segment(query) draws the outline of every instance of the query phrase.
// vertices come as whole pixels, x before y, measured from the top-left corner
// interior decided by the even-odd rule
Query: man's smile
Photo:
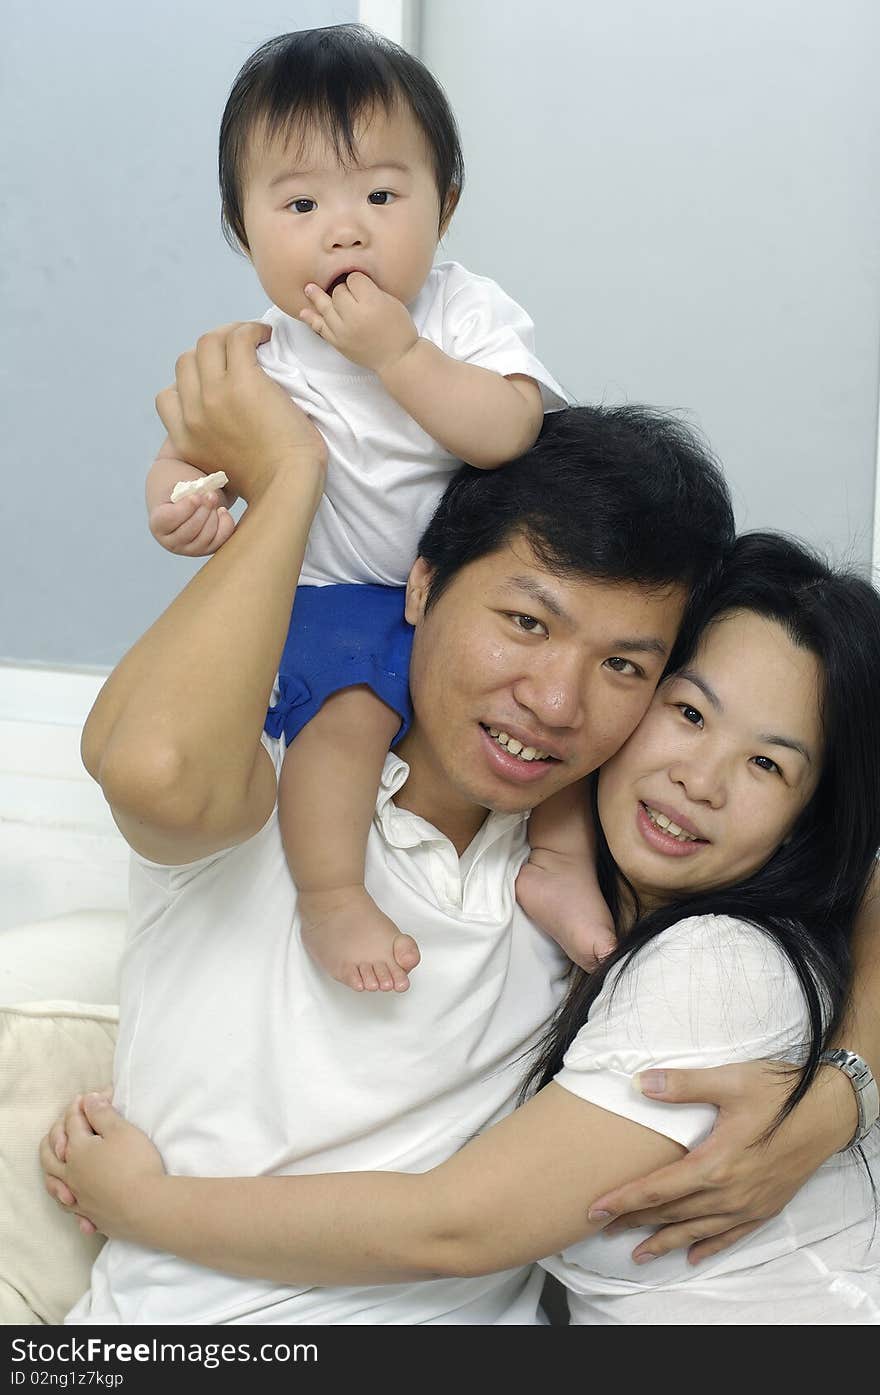
[[[516,731],[512,728],[481,724],[484,730],[504,749],[522,761],[529,762],[535,761],[545,763],[556,761],[561,758],[522,730]]]
[[[542,753],[529,756],[522,755],[524,750],[536,751],[534,747],[523,747],[519,740],[498,729],[485,727],[480,724],[481,740],[486,751],[487,761],[492,772],[506,781],[521,784],[535,783],[545,778],[552,766],[558,763],[554,757]],[[503,735],[508,739],[504,743],[499,738]]]

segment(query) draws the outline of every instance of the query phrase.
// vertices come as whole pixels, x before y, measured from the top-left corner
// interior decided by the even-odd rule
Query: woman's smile
[[[678,857],[693,856],[709,842],[681,825],[687,822],[681,815],[682,824],[678,823],[657,806],[640,800],[637,804],[636,823],[639,833],[648,846],[663,856]]]

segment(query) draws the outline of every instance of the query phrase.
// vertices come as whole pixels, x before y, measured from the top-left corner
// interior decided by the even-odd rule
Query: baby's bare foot
[[[381,911],[362,885],[317,892],[300,892],[298,898],[303,943],[313,959],[335,979],[356,991],[406,991],[410,985],[408,974],[421,961],[418,946],[410,935],[401,933],[396,925]]]
[[[535,849],[517,877],[516,892],[518,902],[529,917],[560,944],[570,959],[588,971],[592,969],[617,946],[609,909],[598,890],[594,872],[580,861],[546,849]]]

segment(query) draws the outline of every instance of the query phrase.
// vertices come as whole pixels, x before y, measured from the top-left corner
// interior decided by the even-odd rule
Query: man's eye
[[[370,193],[367,200],[372,204],[379,206],[383,206],[389,204],[394,200],[395,196],[391,191],[385,190],[378,190]]]
[[[757,756],[753,758],[754,762],[760,769],[765,770],[771,773],[775,773],[781,776],[782,772],[780,768],[775,761],[765,756]]]
[[[627,676],[644,676],[644,671],[637,665],[631,661],[619,656],[613,656],[604,661],[605,666],[609,668],[613,672]]]
[[[512,617],[520,630],[526,633],[533,634],[537,633],[542,630],[546,633],[546,629],[541,621],[532,616],[523,614],[516,614]]]
[[[680,703],[676,705],[684,718],[691,724],[699,727],[703,727],[703,718],[699,710],[685,703]]]
[[[292,201],[287,207],[299,214],[304,214],[313,211],[317,206],[316,201],[310,198],[299,198]]]

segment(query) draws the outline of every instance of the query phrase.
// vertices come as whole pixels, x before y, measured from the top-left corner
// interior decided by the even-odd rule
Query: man
[[[225,470],[249,507],[236,533],[124,659],[103,689],[84,732],[83,753],[134,852],[131,937],[123,979],[115,1094],[119,1107],[154,1138],[170,1171],[235,1175],[383,1168],[424,1170],[512,1106],[525,1053],[558,1002],[565,966],[555,946],[529,924],[513,899],[514,878],[527,852],[523,820],[534,803],[590,772],[619,746],[640,719],[671,650],[689,590],[716,561],[733,525],[726,493],[715,469],[677,425],[634,410],[575,409],[550,422],[537,447],[513,467],[454,485],[427,535],[407,589],[407,615],[415,627],[411,680],[415,721],[386,767],[368,852],[368,885],[399,923],[417,927],[424,959],[408,995],[353,995],[316,970],[303,954],[274,811],[278,750],[261,732],[312,513],[321,494],[324,458],[318,434],[254,361],[263,326],[239,326],[207,336],[178,365],[177,383],[157,403],[171,439],[190,461]],[[534,1322],[541,1275],[527,1271],[415,1285],[297,1291],[215,1273],[111,1240],[95,1265],[91,1294],[71,1314],[72,1322],[313,1323],[525,1323]],[[492,736],[509,731],[551,758],[522,764]]]

